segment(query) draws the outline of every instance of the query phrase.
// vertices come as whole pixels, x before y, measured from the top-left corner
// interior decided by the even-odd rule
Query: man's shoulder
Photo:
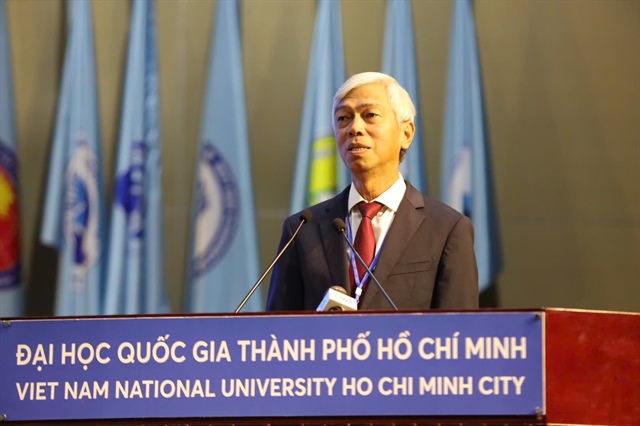
[[[425,201],[425,208],[434,211],[439,212],[444,215],[458,218],[464,215],[455,209],[441,201],[437,200],[426,195],[422,195]]]
[[[429,210],[441,212],[444,214],[457,215],[461,215],[459,212],[446,204],[429,196],[422,193],[407,181],[407,187],[405,193],[405,197],[415,208],[424,208]]]
[[[299,221],[304,211],[310,211],[312,215],[312,220],[327,217],[344,217],[346,214],[346,202],[345,193],[342,192],[337,195],[329,199],[308,207],[305,209],[290,216],[285,220],[290,221]]]
[[[419,192],[415,187],[408,185],[407,188],[406,197],[413,206],[417,208],[422,207],[425,215],[429,217],[432,220],[443,220],[455,222],[465,218],[465,216],[450,206],[440,201]]]

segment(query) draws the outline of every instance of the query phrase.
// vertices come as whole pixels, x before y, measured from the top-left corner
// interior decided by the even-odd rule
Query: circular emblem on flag
[[[99,254],[99,207],[97,179],[97,158],[94,151],[86,142],[84,135],[79,135],[80,140],[75,149],[69,162],[66,173],[65,213],[64,230],[66,241],[73,249],[74,277],[82,277],[95,263]]]
[[[195,273],[198,277],[217,264],[228,250],[232,243],[237,231],[240,203],[238,190],[235,178],[229,165],[211,143],[204,143],[202,149],[200,160],[197,166],[197,184],[196,195],[197,199],[194,240],[194,251]]]
[[[146,146],[144,142],[140,141],[132,144],[130,167],[122,173],[117,176],[116,181],[115,202],[119,204],[123,209],[127,217],[127,224],[129,236],[135,238],[142,238],[144,229],[144,213],[145,209],[144,188],[144,184],[146,153]]]
[[[17,192],[17,162],[15,153],[4,141],[0,139],[0,289],[18,285],[20,278],[19,249],[18,193]]]

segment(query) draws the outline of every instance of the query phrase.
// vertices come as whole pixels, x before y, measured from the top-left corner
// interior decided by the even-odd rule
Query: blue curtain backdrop
[[[330,198],[343,189],[349,183],[350,177],[337,151],[332,126],[332,106],[333,96],[345,79],[345,71],[342,36],[341,5],[338,0],[319,0],[318,5],[305,93],[302,118],[294,176],[294,184],[291,197],[290,212],[295,213],[309,206]]]
[[[155,12],[155,0],[133,0],[127,62],[116,167],[114,196],[111,215],[105,307],[104,314],[143,314],[168,312],[164,277],[162,211],[161,150],[159,115],[158,81]]]
[[[186,308],[187,312],[233,312],[259,276],[259,263],[249,146],[248,141],[242,59],[241,55],[239,5],[235,0],[217,2],[216,19],[212,36],[209,70],[201,126],[194,190]],[[264,311],[264,301],[261,293],[257,291],[245,306],[244,311]]]
[[[68,36],[63,73],[46,189],[41,241],[57,249],[59,254],[59,260],[55,311],[55,315],[92,315],[101,313],[103,293],[106,225],[98,112],[91,5],[88,0],[76,0],[68,3],[69,17]]]
[[[19,203],[17,157],[17,138],[16,133],[10,43],[8,34],[6,6],[4,0],[0,0],[0,317],[19,316],[23,314],[23,300],[22,291],[19,237]]]
[[[441,181],[441,200],[467,215],[472,220],[475,231],[475,241],[474,245],[478,266],[480,292],[487,290],[500,272],[502,260],[496,208],[493,186],[490,150],[484,108],[483,92],[472,5],[471,0],[456,0],[454,6],[447,87],[445,119],[443,162]]]
[[[382,69],[384,73],[393,76],[410,95],[416,109],[415,126],[415,132],[412,144],[408,150],[404,159],[400,166],[400,170],[404,178],[408,180],[422,193],[427,194],[426,171],[420,114],[420,98],[417,63],[416,58],[411,4],[409,0],[387,1],[387,6],[384,37]]]

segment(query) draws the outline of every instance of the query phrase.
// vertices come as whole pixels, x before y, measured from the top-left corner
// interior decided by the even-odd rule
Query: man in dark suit
[[[391,308],[376,286],[359,268],[342,235],[336,231],[333,222],[335,218],[345,219],[351,241],[369,240],[371,247],[371,269],[398,308],[410,310],[443,309],[470,309],[478,307],[478,277],[473,245],[473,229],[469,219],[451,208],[422,194],[402,178],[398,167],[412,141],[415,131],[415,108],[408,94],[392,77],[379,73],[362,73],[352,77],[343,84],[334,97],[333,124],[339,154],[352,174],[352,184],[334,198],[310,207],[313,217],[300,231],[273,271],[266,310],[315,310],[329,286],[341,286],[358,299],[358,309],[386,310]],[[280,248],[288,241],[300,222],[299,213],[284,220]],[[367,206],[375,206],[373,213],[367,213]],[[368,232],[372,237],[360,236]]]

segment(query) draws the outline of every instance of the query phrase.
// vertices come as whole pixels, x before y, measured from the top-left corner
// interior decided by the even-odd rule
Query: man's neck
[[[353,183],[356,189],[365,200],[370,201],[375,199],[391,187],[398,179],[398,173],[393,176],[389,176],[367,177],[365,178],[353,176]]]

